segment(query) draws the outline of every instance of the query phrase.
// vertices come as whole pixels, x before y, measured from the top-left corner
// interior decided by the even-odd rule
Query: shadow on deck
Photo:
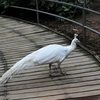
[[[45,65],[38,66],[29,68],[29,69],[22,71],[19,75],[15,75],[11,80],[10,79],[6,85],[4,85],[0,84],[0,100],[6,99],[9,100],[47,100],[66,99],[71,100],[71,98],[85,97],[89,96],[100,95],[100,65],[96,59],[88,52],[84,50],[80,47],[78,47],[75,51],[71,53],[67,59],[65,59],[61,66],[63,70],[66,70],[68,75],[63,76],[59,75],[59,71],[56,66],[56,64],[53,65],[52,70],[52,74],[55,76],[52,78],[50,78],[48,73],[49,69],[47,64]],[[24,22],[8,18],[0,17],[0,68],[0,77],[4,72],[4,70],[8,69],[16,62],[28,54],[46,45],[51,44],[56,44],[67,45],[69,44],[69,40],[62,36],[52,31],[47,28],[42,27],[38,25],[33,24],[29,24]],[[78,99],[76,100],[80,100],[82,99]],[[94,100],[96,99],[92,99],[90,100]],[[86,99],[87,98],[83,99],[86,100]]]

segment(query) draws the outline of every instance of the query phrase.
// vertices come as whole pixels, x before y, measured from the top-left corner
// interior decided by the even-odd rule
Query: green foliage
[[[57,15],[64,16],[68,18],[73,18],[74,16],[77,11],[77,9],[73,7],[60,4],[55,3],[53,2],[49,2],[45,0],[38,0],[39,4],[39,9],[45,11],[57,14]],[[5,9],[10,5],[14,5],[26,7],[31,8],[35,8],[36,6],[36,0],[0,0],[0,5],[3,5]],[[57,0],[55,1],[60,1],[69,3],[77,5],[78,4],[77,0]],[[88,8],[89,6],[90,8],[91,2],[91,0],[86,0]]]
[[[87,8],[91,8],[93,4],[93,2],[89,0],[86,0],[86,6]]]

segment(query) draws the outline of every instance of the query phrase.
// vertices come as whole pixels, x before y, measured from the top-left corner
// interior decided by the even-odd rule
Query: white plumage
[[[49,64],[49,74],[51,77],[51,67],[52,63],[58,63],[58,69],[59,67],[61,72],[63,75],[63,73],[60,67],[61,62],[74,50],[76,46],[76,42],[80,42],[79,41],[77,38],[78,35],[76,34],[75,33],[74,38],[69,46],[63,46],[55,44],[49,45],[42,48],[38,50],[33,52],[22,59],[13,65],[13,67],[11,67],[8,71],[4,73],[0,79],[1,83],[5,83],[10,77],[13,77],[11,76],[20,72],[20,71],[28,67],[29,67],[42,64]]]

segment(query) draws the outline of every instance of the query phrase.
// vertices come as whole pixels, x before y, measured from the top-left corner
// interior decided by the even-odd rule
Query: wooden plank
[[[0,96],[0,99],[3,100],[6,98],[4,96]]]
[[[31,40],[26,40],[26,42],[22,42],[20,41],[20,42],[12,41],[12,43],[10,43],[9,40],[7,44],[1,46],[1,47],[6,47],[6,48],[9,48],[9,47],[6,47],[7,46],[9,45],[9,43],[11,44],[11,47],[10,48],[12,48],[13,49],[13,47],[19,48],[16,45],[18,44],[19,45],[19,47],[22,46],[22,43],[23,45],[26,45],[25,43],[27,42],[31,42]],[[55,41],[54,40],[48,40],[48,42],[44,42],[44,44],[43,45],[46,45],[46,44],[54,44],[58,42],[58,43],[61,42],[61,40],[59,41],[59,39],[55,39]],[[38,42],[36,42],[36,41],[32,42],[33,43],[33,46],[37,45],[37,46],[42,44],[38,44]],[[42,41],[45,41],[45,40],[42,40]],[[50,42],[52,42],[50,43]],[[14,43],[15,42],[15,43]],[[49,42],[49,43],[48,42]],[[66,45],[67,45],[67,44]]]
[[[63,94],[58,94],[60,95],[55,95],[44,97],[42,97],[38,98],[40,97],[32,98],[26,98],[20,100],[34,100],[32,99],[37,100],[58,100],[68,98]]]
[[[10,98],[13,99],[20,99],[24,98],[22,99],[27,98],[31,98],[29,97],[33,98],[46,96],[59,95],[59,93],[62,94],[64,94],[64,91],[62,90],[55,90],[51,91],[45,91],[47,92],[43,91],[41,92],[37,92],[27,93],[29,92],[21,94],[10,95],[10,94],[6,96],[10,99]],[[64,97],[65,97],[65,96],[64,95]]]
[[[72,75],[66,75],[65,77],[61,75],[59,75],[60,80],[62,80],[65,84],[73,82],[74,83],[80,82],[84,82],[94,80],[99,80],[98,74],[99,76],[100,74],[99,73],[100,71],[96,72],[98,73],[92,72],[91,73],[93,74],[87,73],[89,74],[86,73],[82,74],[84,73],[76,75],[70,74]],[[19,85],[21,83],[20,80],[23,81],[28,81],[29,79],[30,82],[37,83],[38,81],[38,83],[43,81],[45,78],[46,80],[45,79],[46,83],[50,83],[49,82],[51,79],[48,74],[49,73],[43,73],[45,74],[40,75],[42,74],[38,75],[34,75],[29,77],[25,76],[17,78],[13,78],[12,80],[9,80],[9,82],[18,82]],[[53,79],[54,81],[58,80],[58,78],[56,74],[55,76]],[[55,74],[57,73],[53,73]],[[87,75],[84,75],[85,74]]]
[[[45,29],[35,25],[33,26],[34,25],[30,26],[31,25],[28,26],[15,29],[16,30],[22,34],[28,35],[33,34],[37,32],[41,32],[47,30]]]
[[[18,34],[14,34],[14,32],[12,31],[7,32],[3,32],[3,35],[1,31],[0,30],[0,39],[4,39],[6,37],[7,38],[15,36],[18,36]]]
[[[68,97],[75,98],[81,97],[79,98],[84,97],[91,96],[100,95],[100,90],[95,90],[93,91],[89,91],[76,93],[71,94],[67,94],[70,96]]]

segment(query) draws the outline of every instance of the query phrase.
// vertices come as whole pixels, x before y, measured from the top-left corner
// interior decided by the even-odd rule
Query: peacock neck
[[[74,40],[74,38],[69,46],[64,46],[64,49],[67,54],[69,54],[76,48],[76,44]]]
[[[71,46],[74,50],[76,48],[76,44],[73,40],[71,43]]]
[[[69,47],[70,51],[73,51],[76,47],[76,43],[73,41],[72,41],[70,46]]]
[[[76,44],[73,40],[69,46],[65,46],[64,49],[69,55],[76,47]]]

